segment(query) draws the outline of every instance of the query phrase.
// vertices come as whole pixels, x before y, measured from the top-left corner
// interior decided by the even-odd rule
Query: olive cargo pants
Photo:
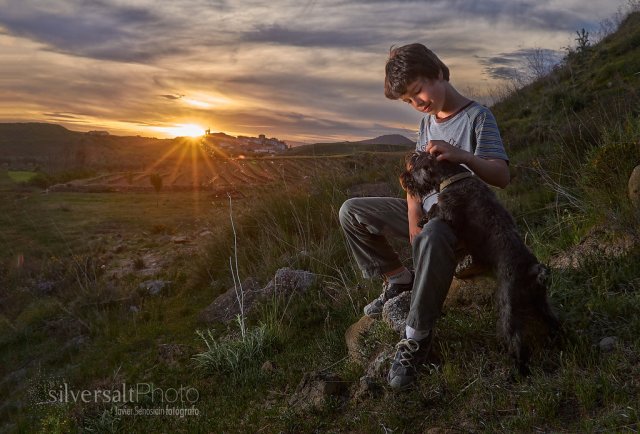
[[[386,240],[388,236],[396,237],[409,242],[409,230],[407,212],[407,204],[406,199],[382,197],[349,198],[341,207],[339,213],[340,222],[357,263],[366,278],[378,276],[402,266],[397,254]],[[457,263],[456,253],[457,239],[450,226],[438,218],[434,218],[427,223],[419,235],[414,238],[412,249],[415,277],[412,292],[410,310],[406,320],[407,325],[418,330],[431,330],[441,314],[441,309],[452,281]]]

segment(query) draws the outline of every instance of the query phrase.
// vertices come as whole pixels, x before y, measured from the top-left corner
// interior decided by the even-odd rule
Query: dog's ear
[[[550,272],[549,268],[542,264],[536,263],[530,267],[529,272],[531,276],[535,278],[537,283],[542,286],[547,286],[549,281],[550,276]]]
[[[419,169],[413,171],[412,174],[414,179],[418,184],[419,185],[430,185],[432,182],[431,175],[431,171],[428,169],[424,167],[420,167]]]
[[[414,166],[416,161],[420,156],[420,152],[417,151],[413,151],[405,157],[405,164],[406,170],[411,171]]]

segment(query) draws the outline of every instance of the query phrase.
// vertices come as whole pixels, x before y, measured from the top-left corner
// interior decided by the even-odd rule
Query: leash
[[[445,188],[454,183],[461,180],[469,177],[474,176],[472,172],[465,172],[459,173],[442,181],[440,185],[440,191],[442,192]]]

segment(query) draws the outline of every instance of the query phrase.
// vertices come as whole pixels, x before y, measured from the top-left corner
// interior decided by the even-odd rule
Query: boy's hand
[[[500,159],[480,158],[471,153],[456,147],[442,140],[431,140],[428,145],[425,151],[437,156],[437,160],[446,160],[453,163],[464,164],[485,182],[496,187],[504,188],[510,183],[510,174],[507,161]]]
[[[426,151],[433,155],[436,155],[437,161],[446,160],[452,163],[463,164],[468,163],[469,157],[473,155],[464,150],[454,146],[442,140],[430,140],[426,148]]]

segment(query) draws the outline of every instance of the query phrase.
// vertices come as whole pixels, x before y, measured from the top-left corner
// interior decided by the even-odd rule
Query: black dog
[[[422,197],[434,191],[439,192],[438,202],[430,210],[421,223],[436,216],[450,224],[458,238],[463,242],[475,261],[483,263],[494,271],[499,282],[497,301],[499,313],[498,332],[516,362],[521,374],[528,374],[528,362],[533,344],[540,341],[540,337],[548,337],[559,331],[560,323],[548,303],[547,294],[548,269],[538,261],[520,237],[514,220],[507,210],[501,205],[493,191],[482,181],[462,166],[445,161],[437,161],[435,156],[425,152],[415,152],[407,157],[407,169],[400,177],[401,186],[413,196]]]

